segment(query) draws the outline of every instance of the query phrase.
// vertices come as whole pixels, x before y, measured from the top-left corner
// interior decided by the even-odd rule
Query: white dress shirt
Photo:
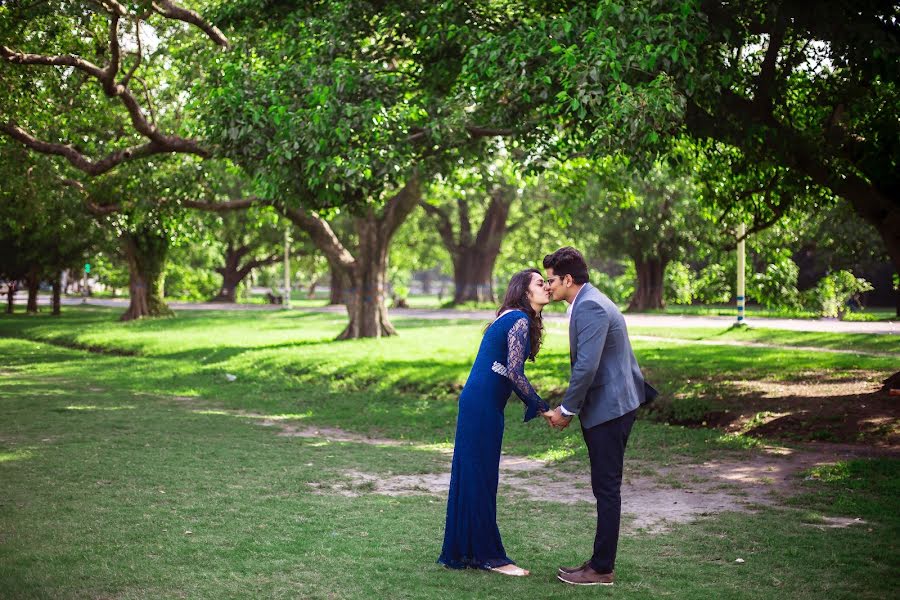
[[[567,317],[571,319],[573,308],[578,296],[583,289],[584,285],[583,284],[579,290],[576,294],[575,298],[569,304],[567,308]],[[576,414],[567,410],[564,406],[560,405],[560,409],[562,414],[568,417],[574,416]],[[570,350],[571,353],[571,347]]]

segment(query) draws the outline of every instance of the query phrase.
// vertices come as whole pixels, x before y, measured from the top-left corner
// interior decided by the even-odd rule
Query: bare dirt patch
[[[891,379],[882,381],[884,374],[862,371],[842,373],[840,377],[825,378],[821,375],[808,374],[798,381],[727,381],[721,385],[733,391],[723,400],[716,400],[717,410],[706,415],[706,425],[720,428],[733,433],[739,432],[769,439],[780,439],[797,441],[819,441],[868,445],[887,449],[900,450],[900,398],[890,395]]]
[[[774,447],[764,449],[745,461],[709,461],[699,464],[680,464],[662,468],[634,461],[627,461],[622,493],[626,530],[663,531],[670,525],[730,511],[752,511],[756,507],[777,505],[798,491],[799,472],[812,467],[866,454],[860,448],[832,445],[820,445],[800,451]],[[528,458],[504,455],[501,460],[501,496],[511,495],[542,502],[570,503],[594,503],[587,464],[582,472],[562,472],[545,462]],[[441,498],[446,496],[450,478],[449,451],[446,469],[439,473],[388,476],[357,470],[343,471],[339,480],[309,484],[315,492],[355,496],[373,493],[395,496],[408,495],[431,495]],[[413,445],[398,440],[370,438],[335,428],[296,427],[280,421],[262,420],[261,425],[280,428],[279,435],[391,446]],[[842,522],[845,526],[858,522],[850,519]],[[836,521],[827,526],[838,526]]]

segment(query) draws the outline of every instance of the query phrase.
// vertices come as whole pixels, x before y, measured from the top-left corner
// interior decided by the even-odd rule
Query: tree
[[[63,271],[81,265],[86,255],[99,241],[98,228],[83,207],[74,200],[72,192],[55,177],[47,159],[37,155],[30,155],[19,145],[3,141],[0,145],[0,175],[4,182],[0,190],[0,276],[12,281],[25,280],[28,291],[27,312],[34,313],[38,311],[37,298],[39,284],[44,280],[50,281],[53,289],[52,314],[60,315],[60,279]],[[7,312],[13,312],[12,293],[8,298]]]
[[[515,231],[526,221],[524,217],[508,225],[512,206],[521,196],[524,181],[509,161],[497,160],[480,168],[458,168],[447,178],[438,180],[432,185],[422,206],[426,213],[432,217],[445,247],[451,258],[455,287],[453,304],[468,302],[495,302],[496,298],[493,282],[494,269],[506,234]],[[480,224],[472,224],[474,219],[480,220]]]
[[[653,164],[650,169],[638,171],[623,158],[602,160],[576,159],[562,166],[553,177],[556,193],[562,199],[557,204],[557,213],[562,214],[575,236],[589,240],[599,258],[612,259],[627,256],[635,263],[636,287],[628,309],[634,311],[664,308],[664,276],[668,265],[711,237],[710,226],[697,199],[696,186],[683,167],[671,164],[664,158]]]
[[[222,33],[196,13],[168,0],[126,5],[113,0],[103,0],[95,4],[60,12],[57,6],[44,3],[17,4],[0,6],[0,34],[10,46],[0,45],[0,73],[11,91],[0,100],[0,131],[35,152],[63,157],[74,172],[97,178],[127,163],[136,164],[159,155],[184,154],[205,157],[210,153],[195,140],[166,130],[177,130],[182,120],[183,99],[177,79],[180,73],[160,48],[184,34],[183,24],[191,25],[220,47],[229,45]],[[168,245],[164,224],[171,224],[171,216],[163,210],[116,220],[122,234],[122,247],[131,271],[131,304],[124,319],[170,313],[162,300],[162,270]],[[109,202],[98,204],[91,199],[94,192],[64,170],[59,171],[69,184],[83,193],[97,216],[104,218],[121,211],[112,194],[105,194]]]
[[[748,197],[765,207],[748,231],[764,228],[803,195],[827,193],[843,199],[879,231],[895,266],[900,273],[900,141],[900,103],[896,102],[900,60],[900,24],[895,3],[874,0],[860,3],[826,0],[810,11],[808,3],[793,1],[621,1],[611,0],[598,3],[568,2],[566,7],[537,2],[530,4],[530,19],[506,21],[469,54],[464,75],[479,115],[499,127],[537,121],[545,135],[536,137],[535,152],[560,151],[578,150],[600,156],[620,149],[645,162],[685,131],[699,141],[710,140],[739,152],[741,160],[732,162],[734,178],[747,184],[742,193],[731,198],[732,211],[741,212]],[[552,128],[561,128],[566,134],[553,136]]]
[[[345,1],[296,6],[273,5],[264,27],[259,27],[257,3],[237,2],[222,7],[220,22],[232,28],[236,52],[211,58],[216,67],[200,83],[196,110],[204,115],[205,133],[259,182],[260,194],[308,235],[334,268],[346,278],[349,323],[341,338],[376,337],[395,333],[384,306],[387,260],[394,233],[420,201],[423,182],[435,168],[436,158],[497,132],[460,124],[465,112],[451,93],[471,28],[465,21],[472,14],[461,2],[425,7],[416,2],[368,4]],[[339,214],[349,215],[353,222],[353,236],[339,236],[328,220]]]
[[[176,125],[179,118],[176,97],[181,86],[157,85],[155,98],[148,83],[165,84],[165,76],[174,69],[141,41],[147,36],[162,40],[185,31],[178,25],[188,24],[198,28],[217,45],[227,47],[227,39],[197,13],[168,0],[126,5],[113,0],[102,0],[94,4],[65,12],[47,3],[7,4],[0,8],[0,31],[4,40],[15,47],[0,45],[0,63],[4,80],[14,85],[3,103],[0,131],[35,151],[65,158],[72,167],[90,176],[103,175],[123,163],[162,154],[179,153],[208,156],[209,152],[193,139],[164,132],[165,125]],[[98,129],[113,133],[106,141],[65,142],[65,135],[96,134]]]
[[[236,289],[252,270],[279,262],[283,257],[284,228],[274,211],[252,208],[247,211],[230,211],[216,216],[211,227],[223,242],[223,264],[215,269],[222,277],[222,283],[219,291],[211,301],[231,303],[236,302]]]

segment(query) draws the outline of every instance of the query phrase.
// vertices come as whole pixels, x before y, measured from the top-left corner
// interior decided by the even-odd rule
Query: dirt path
[[[807,449],[796,451],[778,447],[766,448],[747,459],[738,461],[718,460],[694,464],[680,464],[664,467],[627,460],[622,492],[624,521],[628,530],[663,531],[670,525],[728,511],[752,511],[754,507],[780,505],[785,498],[797,493],[800,472],[815,466],[870,454],[877,451],[858,447],[829,445],[812,445]],[[588,472],[561,472],[545,462],[528,458],[503,455],[501,462],[501,495],[515,495],[541,502],[578,503],[594,503]],[[369,493],[392,495],[445,495],[449,484],[451,451],[446,450],[446,469],[438,473],[388,476],[356,470],[343,471],[345,479],[339,482],[313,484],[315,491],[353,496]],[[259,415],[246,414],[261,425],[278,429],[277,435],[386,446],[424,447],[392,439],[372,438],[334,428],[297,427],[287,422],[259,419]],[[855,523],[853,518],[830,520],[830,526],[844,526]]]

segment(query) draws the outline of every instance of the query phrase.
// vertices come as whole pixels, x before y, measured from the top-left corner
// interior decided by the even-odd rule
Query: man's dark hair
[[[560,276],[571,275],[575,284],[583,284],[588,282],[588,268],[584,258],[580,252],[572,247],[563,247],[551,254],[545,256],[543,260],[543,268],[553,268],[553,273]]]

